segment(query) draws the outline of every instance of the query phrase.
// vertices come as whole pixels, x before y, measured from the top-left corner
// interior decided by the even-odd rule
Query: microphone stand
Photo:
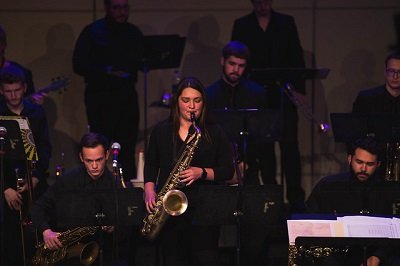
[[[113,233],[114,234],[113,239],[113,249],[115,246],[115,250],[116,258],[118,261],[119,255],[118,239],[119,227],[119,209],[118,188],[118,183],[117,185],[118,180],[120,180],[123,187],[125,188],[125,184],[123,180],[123,176],[121,175],[120,174],[120,169],[122,174],[122,168],[119,167],[119,164],[117,160],[117,154],[114,154],[112,169],[113,179],[113,188],[115,204],[114,230]]]
[[[2,135],[0,138],[0,181],[0,199],[1,209],[0,207],[1,227],[1,265],[4,265],[5,250],[4,231],[5,233],[4,227],[4,223],[5,207],[4,202],[5,204],[4,197],[4,186],[5,188],[4,181],[4,177],[5,179],[4,172],[4,159],[5,151],[4,147],[5,139]]]
[[[99,228],[100,233],[99,234],[100,249],[99,250],[99,265],[102,266],[104,265],[103,256],[104,238],[103,233],[104,235],[103,229],[102,231],[103,221],[104,217],[105,219],[105,215],[101,210],[97,213],[96,213],[95,217],[97,220],[97,221]]]

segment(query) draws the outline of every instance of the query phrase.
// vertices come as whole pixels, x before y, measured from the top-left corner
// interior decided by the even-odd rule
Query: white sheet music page
[[[392,218],[377,217],[367,216],[345,216],[336,218],[344,225],[345,236],[350,237],[368,237],[391,238],[399,238],[399,235],[397,234],[396,223],[398,224],[398,221],[396,221]]]
[[[321,237],[331,237],[338,236],[336,228],[337,224],[337,220],[287,220],[288,233],[289,239],[289,244],[293,245],[295,244],[295,240],[298,236]]]

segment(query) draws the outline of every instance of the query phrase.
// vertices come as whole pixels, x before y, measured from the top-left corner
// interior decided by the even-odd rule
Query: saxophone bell
[[[75,245],[70,247],[66,255],[66,259],[76,258],[75,257],[79,258],[79,262],[83,265],[89,266],[89,265],[93,264],[96,259],[97,259],[100,249],[100,247],[98,243],[94,241],[92,241],[88,243],[79,243]]]
[[[201,138],[201,131],[195,122],[195,114],[191,111],[191,117],[192,125],[195,131],[193,137],[186,144],[183,151],[169,175],[161,190],[158,193],[156,197],[156,205],[152,211],[146,215],[146,216],[143,220],[143,226],[140,233],[152,241],[158,234],[169,216],[176,216],[184,213],[187,207],[188,203],[187,199],[183,192],[178,190],[182,184],[180,181],[180,172],[188,168],[190,164],[198,144]]]
[[[186,210],[188,206],[188,200],[186,196],[182,191],[178,190],[174,189],[176,190],[171,190],[166,193],[163,199],[163,205],[164,209],[169,215],[174,216],[178,216],[184,213]]]

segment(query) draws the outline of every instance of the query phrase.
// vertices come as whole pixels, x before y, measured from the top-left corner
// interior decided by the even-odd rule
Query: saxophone
[[[191,113],[191,119],[193,127],[195,130],[195,135],[187,144],[179,159],[175,165],[163,187],[156,197],[156,204],[152,212],[147,214],[143,221],[144,223],[141,233],[146,237],[151,240],[157,236],[165,222],[169,216],[177,216],[182,214],[186,211],[188,203],[186,195],[177,188],[181,187],[180,178],[180,172],[188,168],[193,157],[196,148],[201,137],[201,131],[195,122],[195,117],[194,113]]]
[[[36,252],[32,260],[33,265],[47,266],[56,264],[65,259],[69,259],[75,257],[79,257],[81,264],[86,265],[91,265],[96,259],[98,255],[99,251],[99,244],[93,241],[86,244],[80,243],[79,242],[81,239],[87,236],[92,235],[99,229],[99,226],[84,226],[82,227],[78,227],[61,233],[58,237],[63,246],[62,248],[55,250],[47,249],[44,242],[40,242],[36,247]]]

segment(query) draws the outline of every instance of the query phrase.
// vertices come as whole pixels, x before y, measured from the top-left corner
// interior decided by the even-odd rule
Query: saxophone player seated
[[[79,155],[82,165],[66,173],[38,199],[32,209],[32,215],[33,223],[43,235],[43,239],[42,246],[37,247],[42,251],[37,250],[36,261],[47,260],[46,255],[47,253],[42,250],[55,250],[68,247],[96,234],[102,231],[110,233],[114,230],[114,226],[104,226],[101,221],[97,224],[99,210],[101,210],[100,204],[99,195],[98,191],[112,190],[115,185],[113,174],[107,169],[106,164],[110,153],[108,140],[102,135],[95,133],[87,133],[82,138],[80,142],[80,153]],[[92,221],[90,225],[84,224],[76,228],[62,228],[70,231],[58,231],[60,221],[58,213],[67,212],[67,208],[72,209],[79,214],[78,221]],[[61,205],[59,199],[62,194],[69,193],[69,191],[78,191],[84,194],[85,202],[70,200],[67,207],[64,201],[62,207],[57,205]],[[98,247],[91,247],[93,251],[92,257],[97,258]],[[108,234],[103,234],[104,242],[107,241]]]

